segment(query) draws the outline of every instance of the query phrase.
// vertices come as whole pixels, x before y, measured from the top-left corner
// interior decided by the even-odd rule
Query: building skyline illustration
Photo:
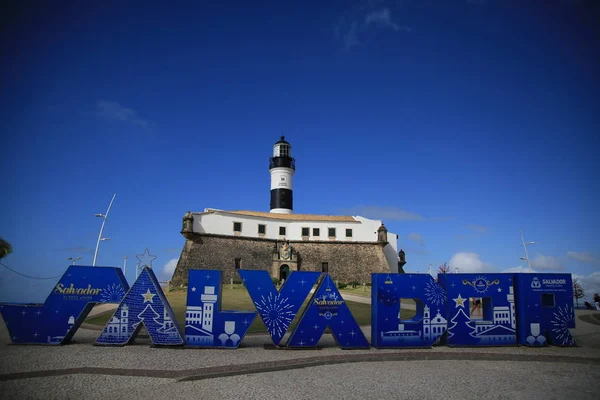
[[[64,339],[65,335],[61,335],[63,336],[48,336],[47,339],[47,343],[52,344],[60,343]],[[75,321],[75,319],[74,315],[71,315],[68,320],[67,325],[66,333],[68,333],[74,325]]]
[[[218,297],[215,293],[215,286],[204,286],[204,293],[200,295],[201,306],[187,306],[186,311],[185,340],[188,345],[212,345],[214,341],[213,327],[215,307]]]
[[[122,304],[120,311],[120,317],[117,318],[115,314],[104,328],[104,334],[110,337],[121,338],[125,338],[129,336],[129,306],[126,304]]]
[[[514,291],[513,286],[509,284],[509,292],[507,295],[508,306],[497,306],[493,307],[492,312],[493,317],[491,321],[475,321],[475,326],[476,330],[474,336],[480,339],[480,343],[507,343],[516,342],[516,319],[515,314]]]
[[[401,321],[400,313],[398,313],[398,329],[393,331],[381,332],[382,343],[386,344],[401,343],[410,343],[417,344],[423,341],[431,341],[435,342],[447,329],[447,319],[442,316],[439,307],[435,317],[431,318],[431,308],[425,304],[422,322],[413,323],[407,324]],[[408,324],[408,327],[423,328],[418,330],[410,329],[406,329]]]

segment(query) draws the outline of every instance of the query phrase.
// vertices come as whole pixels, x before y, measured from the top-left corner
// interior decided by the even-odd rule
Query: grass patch
[[[223,285],[221,307],[223,311],[231,310],[250,311],[256,310],[246,289],[241,285],[228,285]],[[185,322],[187,291],[185,290],[177,289],[166,293],[167,298],[178,322],[182,329],[185,327]],[[348,301],[347,304],[354,317],[359,325],[371,325],[371,304],[356,303]],[[86,319],[86,323],[103,326],[107,323],[112,316],[113,312],[111,312]],[[267,333],[266,327],[258,314],[256,318],[250,327],[248,333]],[[409,318],[411,314],[411,310],[402,310],[401,313],[403,319]],[[291,324],[290,331],[297,325],[300,315],[299,313]],[[307,298],[300,311],[304,310],[308,302]]]
[[[350,286],[345,287],[347,288],[342,289],[338,289],[342,295],[347,294],[364,297],[366,297],[370,298],[371,296],[371,287],[367,287],[363,288],[362,286],[359,286],[355,288],[351,288]]]

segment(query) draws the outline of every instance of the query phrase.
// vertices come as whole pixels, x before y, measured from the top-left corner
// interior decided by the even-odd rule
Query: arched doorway
[[[286,264],[284,264],[280,266],[279,275],[279,279],[282,280],[287,279],[290,273],[290,267]]]

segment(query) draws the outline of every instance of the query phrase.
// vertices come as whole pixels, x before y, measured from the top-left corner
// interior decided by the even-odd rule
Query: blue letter
[[[46,300],[43,305],[22,305],[2,303],[0,309],[13,343],[18,344],[50,344],[54,345],[68,343],[95,304],[106,303],[119,303],[129,288],[120,268],[77,266],[72,265],[68,268]]]
[[[571,274],[522,274],[515,274],[515,283],[517,290],[518,312],[518,325],[519,343],[526,346],[543,346],[549,343],[556,346],[574,346],[575,342],[568,329],[575,328],[575,315],[573,307],[573,291]]]
[[[110,345],[124,345],[132,342],[143,326],[145,326],[154,345],[182,345],[183,341],[180,329],[169,304],[151,268],[146,267],[142,271],[133,285],[105,327],[102,333],[97,340],[95,344]]]
[[[516,316],[512,274],[439,274],[438,279],[448,294],[448,328],[447,345],[452,346],[491,346],[516,345]]]
[[[275,287],[270,276],[267,271],[259,270],[238,270],[254,304],[267,328],[275,346],[278,346],[301,306],[320,276],[320,272],[292,272],[279,291]]]
[[[324,274],[324,278],[311,299],[309,304],[292,334],[288,343],[288,347],[315,347],[325,330],[329,326],[338,345],[345,349],[370,347],[367,340],[336,287],[329,274]]]
[[[185,338],[187,346],[202,347],[212,347],[237,348],[240,344],[254,320],[257,314],[256,312],[240,311],[221,311],[222,272],[217,270],[191,270],[189,273],[186,315]]]
[[[372,274],[372,320],[371,337],[372,345],[377,348],[430,347],[447,329],[446,306],[447,297],[444,289],[428,274]],[[411,298],[416,300],[416,313],[414,318],[409,320],[402,320],[400,316],[401,305],[399,298]]]

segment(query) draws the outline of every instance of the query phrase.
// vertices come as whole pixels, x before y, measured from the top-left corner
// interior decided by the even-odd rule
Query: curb
[[[326,365],[366,362],[413,361],[465,361],[536,362],[569,363],[600,366],[600,359],[596,358],[576,357],[549,355],[510,355],[498,353],[488,353],[484,354],[471,352],[457,353],[443,353],[425,354],[421,352],[406,352],[402,351],[397,353],[341,355],[322,356],[287,360],[281,360],[238,365],[229,365],[217,367],[210,367],[188,370],[152,370],[86,367],[9,373],[0,375],[0,382],[13,380],[81,374],[88,374],[114,376],[147,377],[174,379],[178,382],[192,381],[242,375],[307,368]]]

